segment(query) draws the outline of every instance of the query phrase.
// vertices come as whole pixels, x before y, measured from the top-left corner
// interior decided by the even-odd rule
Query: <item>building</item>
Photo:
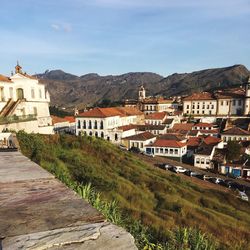
[[[52,114],[51,119],[52,117],[52,121],[54,128],[54,132],[57,133],[64,133],[75,134],[75,127],[76,129],[75,122],[75,117],[73,116],[60,117],[54,116]]]
[[[158,139],[152,144],[146,146],[146,151],[147,153],[151,153],[154,155],[159,156],[163,156],[178,159],[176,160],[181,160],[184,155],[186,155],[187,151],[187,144],[179,141],[174,140]]]
[[[174,105],[173,104],[173,100],[171,99],[165,99],[161,97],[146,97],[146,91],[143,85],[139,87],[138,95],[138,99],[136,100],[126,100],[124,104],[125,107],[131,107],[138,108],[138,109],[146,114],[149,114],[158,112],[162,112],[167,111],[172,113],[175,111],[174,107],[176,106]]]
[[[5,130],[24,130],[27,132],[43,133],[48,134],[53,133],[53,129],[52,122],[49,111],[50,96],[44,85],[35,78],[23,72],[21,67],[18,63],[15,68],[15,73],[8,77],[0,75],[0,131]]]
[[[138,134],[127,137],[122,139],[123,145],[130,149],[130,148],[135,147],[140,149],[140,151],[145,152],[145,146],[149,144],[151,144],[156,140],[156,136],[149,132],[144,132],[139,134]]]
[[[188,96],[183,99],[183,112],[185,115],[200,116],[215,116],[248,115],[250,112],[250,79],[249,77],[243,89],[242,87],[223,90],[218,90],[213,92],[209,92],[193,93],[192,95]]]
[[[221,133],[221,137],[224,142],[233,141],[249,141],[250,139],[250,132],[245,130],[238,127],[233,127],[229,129],[228,129]]]
[[[124,136],[124,134],[119,132],[123,131],[120,127],[133,124],[144,124],[144,114],[137,109],[132,107],[113,107],[111,108],[95,108],[91,110],[81,113],[76,117],[76,135],[85,135],[98,137],[103,138],[112,142],[117,143],[121,143],[121,140]]]

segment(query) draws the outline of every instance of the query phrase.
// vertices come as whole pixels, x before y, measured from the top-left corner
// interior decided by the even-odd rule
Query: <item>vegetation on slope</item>
[[[141,161],[135,156],[128,152],[123,152],[115,146],[104,140],[88,137],[58,136],[60,135],[47,136],[28,134],[20,131],[17,135],[23,153],[49,171],[77,186],[91,182],[93,187],[101,194],[102,199],[111,202],[116,200],[120,209],[122,221],[127,229],[137,238],[140,249],[146,241],[154,243],[161,243],[164,249],[214,249],[218,242],[218,249],[249,249],[250,229],[249,203],[237,199],[229,193],[206,189],[187,181],[176,175],[169,172],[154,168],[146,163]],[[191,241],[204,238],[212,248],[204,246],[199,248],[195,243],[192,248]],[[203,233],[213,236],[213,244]],[[145,230],[146,240],[141,242],[143,231]],[[135,225],[138,221],[137,231]],[[148,244],[152,249],[154,245]],[[193,228],[188,231],[187,227]]]

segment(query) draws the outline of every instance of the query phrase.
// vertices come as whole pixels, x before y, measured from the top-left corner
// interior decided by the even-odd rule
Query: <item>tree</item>
[[[239,142],[235,141],[229,141],[227,144],[227,148],[226,159],[229,161],[231,161],[239,159],[239,158],[241,154],[241,144],[240,146]]]

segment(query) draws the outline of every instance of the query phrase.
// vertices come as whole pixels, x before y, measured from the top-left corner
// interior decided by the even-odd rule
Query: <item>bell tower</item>
[[[244,115],[248,115],[250,112],[250,78],[249,76],[245,85],[245,102],[244,111]]]
[[[138,100],[141,101],[145,99],[146,97],[146,92],[144,87],[143,86],[142,84],[139,89],[138,96]]]
[[[22,74],[22,67],[20,66],[18,61],[17,60],[17,65],[15,67],[15,73],[17,74],[18,73]]]

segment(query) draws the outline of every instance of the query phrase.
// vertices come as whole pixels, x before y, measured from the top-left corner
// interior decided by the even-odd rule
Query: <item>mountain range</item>
[[[149,72],[135,72],[118,75],[113,75],[101,76],[95,73],[92,73],[81,76],[72,75],[61,70],[48,70],[41,74],[36,75],[47,87],[51,96],[51,105],[55,105],[61,107],[71,108],[76,106],[80,108],[98,103],[105,99],[109,99],[112,101],[121,101],[127,99],[137,99],[138,87],[143,84],[146,90],[147,96],[160,95],[167,97],[190,94],[199,91],[207,91],[221,88],[221,89],[235,86],[239,86],[245,83],[247,78],[250,74],[250,71],[243,65],[236,65],[228,67],[208,69],[197,71],[190,73],[177,73],[164,77],[158,74]]]

